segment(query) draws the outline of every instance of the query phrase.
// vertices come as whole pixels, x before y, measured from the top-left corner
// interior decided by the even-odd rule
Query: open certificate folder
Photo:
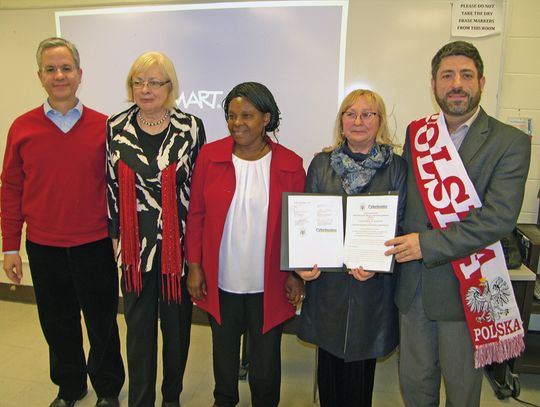
[[[311,269],[316,263],[321,271],[342,271],[344,267],[348,269],[362,266],[366,271],[383,272],[393,272],[393,256],[385,256],[384,252],[389,249],[383,243],[395,236],[397,224],[398,193],[346,196],[302,193],[284,193],[283,198],[281,261],[281,270]]]

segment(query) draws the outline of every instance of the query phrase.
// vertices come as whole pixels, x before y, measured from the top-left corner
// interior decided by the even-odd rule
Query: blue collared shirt
[[[452,133],[450,133],[450,137],[458,151],[467,134],[471,125],[477,117],[480,111],[480,107],[478,105],[476,112],[464,123],[455,131]]]
[[[70,109],[65,115],[63,115],[52,107],[47,100],[44,104],[44,111],[46,116],[64,133],[69,132],[81,117],[83,109],[82,103],[77,98],[77,103],[74,108]]]

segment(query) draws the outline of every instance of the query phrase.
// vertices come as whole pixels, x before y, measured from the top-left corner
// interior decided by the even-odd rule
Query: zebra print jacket
[[[161,171],[176,161],[176,191],[178,206],[178,215],[181,233],[181,247],[183,252],[185,227],[190,196],[191,176],[195,161],[202,146],[206,140],[203,123],[200,119],[175,108],[171,109],[169,127],[156,159],[149,161],[140,144],[133,123],[139,110],[136,104],[128,109],[110,117],[107,122],[107,195],[109,236],[114,239],[118,239],[117,261],[121,267],[121,241],[119,207],[118,162],[121,160],[135,172],[135,178],[140,248],[141,272],[150,271],[156,255],[160,247],[162,226],[161,195]]]

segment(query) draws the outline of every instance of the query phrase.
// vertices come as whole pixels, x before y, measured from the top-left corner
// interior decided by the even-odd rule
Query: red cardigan
[[[3,244],[3,251],[19,250],[23,222],[27,224],[26,236],[30,241],[44,245],[60,247],[72,247],[96,241],[107,237],[107,212],[105,194],[105,160],[106,116],[85,106],[81,117],[69,132],[64,133],[45,115],[43,105],[24,114],[15,120],[10,129],[8,134],[1,178],[1,221]]]
[[[232,161],[233,140],[231,136],[208,144],[203,147],[196,162],[193,174],[185,242],[188,262],[201,264],[205,275],[208,294],[203,301],[195,301],[198,306],[211,314],[221,324],[218,290],[219,251],[224,227],[229,208],[235,192],[235,173]],[[290,150],[278,144],[270,142],[272,153],[270,168],[270,185],[264,268],[264,314],[263,333],[292,317],[295,311],[292,305],[288,303],[284,286],[288,273],[280,271],[281,215],[282,192],[302,192],[304,188],[305,176],[301,158]],[[246,237],[238,236],[239,242]]]

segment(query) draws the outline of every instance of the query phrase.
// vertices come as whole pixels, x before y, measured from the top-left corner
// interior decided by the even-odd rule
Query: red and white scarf
[[[460,292],[465,313],[475,352],[475,367],[479,368],[489,364],[517,357],[524,349],[524,332],[519,311],[517,306],[500,242],[496,242],[466,257],[452,261],[452,266],[460,284]],[[410,147],[417,184],[429,218],[433,227],[444,229],[449,223],[461,221],[472,208],[481,208],[482,204],[468,175],[456,148],[450,138],[443,114],[436,114],[410,123]]]
[[[162,224],[162,246],[161,261],[162,283],[162,297],[168,301],[172,300],[177,303],[181,303],[181,288],[180,281],[182,274],[183,264],[180,245],[180,230],[176,192],[176,162],[175,161],[161,172]],[[139,295],[142,288],[142,276],[140,266],[140,249],[135,180],[135,172],[126,164],[121,159],[118,163],[118,168],[120,199],[120,219],[121,253],[125,276],[125,284],[127,292],[135,291]]]

